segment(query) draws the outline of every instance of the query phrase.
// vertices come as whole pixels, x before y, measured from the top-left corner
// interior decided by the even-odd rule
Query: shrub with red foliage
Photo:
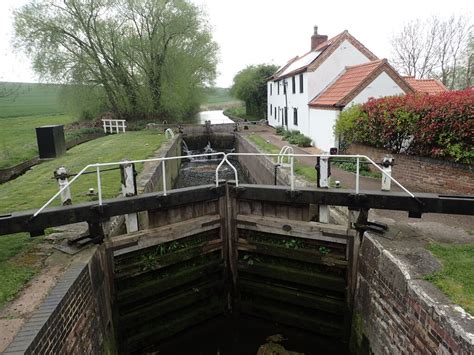
[[[474,159],[474,90],[470,88],[465,90],[447,92],[435,95],[417,94],[383,98],[370,100],[361,106],[361,114],[355,123],[354,130],[351,134],[353,140],[370,145],[389,149],[395,153],[403,152],[410,154],[450,159],[459,162],[471,164]]]

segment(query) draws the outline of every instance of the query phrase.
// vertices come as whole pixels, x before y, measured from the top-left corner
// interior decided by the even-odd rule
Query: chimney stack
[[[314,33],[311,38],[311,50],[315,50],[320,44],[326,41],[327,41],[328,37],[327,35],[319,35],[318,32],[318,26],[314,26]]]

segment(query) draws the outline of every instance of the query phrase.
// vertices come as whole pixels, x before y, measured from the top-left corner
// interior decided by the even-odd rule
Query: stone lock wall
[[[4,353],[5,355],[20,354],[98,354],[114,352],[114,342],[110,296],[109,281],[106,276],[106,265],[105,256],[102,248],[92,248],[94,252],[87,261],[73,264],[57,284],[39,308],[22,328]]]
[[[440,193],[446,193],[467,194],[474,195],[474,170],[473,166],[458,164],[453,162],[423,157],[398,154],[391,154],[385,150],[358,144],[351,144],[345,153],[366,155],[376,162],[381,162],[384,156],[391,155],[395,158],[395,165],[392,170],[393,177],[405,185],[417,191]]]
[[[371,352],[377,354],[474,354],[474,319],[461,308],[452,304],[435,286],[424,280],[422,275],[415,272],[404,262],[402,257],[389,251],[378,242],[376,237],[365,234],[359,256],[359,266],[353,323],[352,345],[358,354]],[[412,255],[411,260],[417,257]]]

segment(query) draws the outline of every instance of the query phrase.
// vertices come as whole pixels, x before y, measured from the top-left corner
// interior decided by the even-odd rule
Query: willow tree
[[[213,40],[204,14],[187,0],[36,0],[20,8],[15,14],[16,45],[32,55],[33,69],[45,80],[74,84],[73,88],[101,91],[107,107],[120,116],[135,117],[147,115],[183,115],[196,109],[200,88],[215,79],[218,47]]]

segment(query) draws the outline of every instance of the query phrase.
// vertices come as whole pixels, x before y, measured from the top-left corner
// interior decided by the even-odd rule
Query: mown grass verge
[[[13,166],[30,159],[38,155],[35,128],[46,125],[65,125],[75,121],[74,117],[67,115],[55,115],[53,116],[38,116],[18,117],[0,118],[0,168],[4,168]]]
[[[460,245],[444,245],[432,243],[427,247],[441,263],[443,267],[441,271],[425,278],[434,284],[450,298],[455,303],[460,305],[469,313],[474,316],[474,244]]]
[[[298,175],[302,177],[306,180],[310,182],[316,183],[316,171],[314,167],[301,164],[296,158],[295,160],[294,167],[294,171],[296,175]],[[251,134],[246,136],[250,140],[254,143],[264,152],[273,154],[277,154],[280,152],[280,148],[268,142],[263,138],[255,134]],[[274,161],[277,160],[275,156]]]
[[[247,119],[249,121],[258,121],[263,119],[263,117],[257,117],[250,115],[247,114],[245,106],[236,106],[238,107],[233,107],[226,109],[223,113],[228,116],[235,117],[243,119]]]
[[[77,172],[90,163],[120,161],[124,159],[134,160],[147,158],[156,151],[166,138],[162,135],[149,131],[142,132],[129,132],[125,134],[112,135],[97,139],[70,149],[63,157],[42,163],[15,180],[0,185],[0,213],[34,209],[41,207],[58,189],[56,180],[52,178],[54,170],[60,166],[65,166],[73,173]],[[18,255],[30,251],[38,239],[31,239],[25,232],[13,235],[0,236],[0,308],[17,294],[36,271],[31,265],[23,265]],[[96,174],[90,174],[79,178],[71,187],[73,203],[89,201],[93,198],[86,195],[89,186],[96,188]],[[120,176],[119,169],[101,173],[103,198],[112,198],[120,193]],[[138,164],[136,170],[141,171],[142,165]],[[59,199],[52,205],[60,205]]]

